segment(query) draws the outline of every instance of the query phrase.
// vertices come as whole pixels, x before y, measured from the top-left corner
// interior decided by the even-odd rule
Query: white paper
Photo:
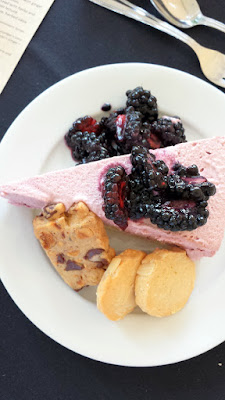
[[[0,0],[0,94],[4,88],[15,68],[26,48],[52,4],[55,0]]]

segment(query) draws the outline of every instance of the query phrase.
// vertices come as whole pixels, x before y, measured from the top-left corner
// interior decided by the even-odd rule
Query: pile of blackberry
[[[137,146],[132,149],[131,156],[132,170],[128,176],[124,169],[120,166],[108,169],[103,187],[104,209],[106,217],[112,220],[122,229],[126,229],[128,219],[135,220],[142,218],[149,218],[152,223],[165,230],[176,231],[191,231],[205,224],[209,214],[207,207],[209,197],[214,195],[216,191],[215,185],[207,181],[207,179],[200,175],[196,165],[192,165],[186,168],[180,164],[175,164],[171,172],[162,160],[156,160],[154,156],[145,147]],[[121,193],[121,181],[123,184],[122,197],[117,193]]]
[[[180,119],[175,119],[168,117],[158,118],[158,112],[157,101],[150,91],[145,90],[141,87],[126,91],[127,99],[125,108],[121,108],[113,112],[107,117],[103,117],[100,122],[89,116],[86,116],[75,121],[71,129],[66,133],[65,138],[66,144],[71,150],[72,156],[74,160],[83,163],[91,162],[118,155],[129,154],[133,146],[141,146],[147,149],[154,149],[177,144],[186,141],[184,130]]]

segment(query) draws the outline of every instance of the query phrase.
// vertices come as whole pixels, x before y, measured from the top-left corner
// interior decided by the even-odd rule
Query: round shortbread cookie
[[[127,249],[112,260],[104,274],[99,284],[97,291],[97,308],[111,320],[120,320],[133,310],[136,306],[135,299],[134,287],[137,270],[146,254],[145,252],[135,250]]]
[[[152,316],[161,317],[172,315],[182,309],[188,300],[194,287],[195,277],[195,265],[182,249],[176,248],[172,248],[171,250],[161,249],[157,249],[152,253],[146,256],[143,260],[137,272],[135,284],[135,299],[137,304],[143,311]]]

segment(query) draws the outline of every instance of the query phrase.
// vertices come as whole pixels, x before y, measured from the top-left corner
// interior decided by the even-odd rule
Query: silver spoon
[[[215,28],[225,33],[225,24],[222,23],[214,19],[207,17],[203,15],[198,4],[196,0],[150,0],[151,2],[161,15],[171,23],[174,25],[184,29],[193,27],[197,25],[205,25],[210,27]]]
[[[199,60],[202,71],[208,80],[219,86],[225,88],[225,55],[217,51],[209,49],[200,45],[200,44],[186,34],[176,28],[152,15],[145,10],[133,4],[126,0],[89,0],[91,2],[128,17],[136,20],[157,29],[166,33],[180,40],[190,46],[196,54]]]

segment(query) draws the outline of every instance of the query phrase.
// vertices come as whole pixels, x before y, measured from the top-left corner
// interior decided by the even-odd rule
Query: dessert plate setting
[[[197,264],[197,273],[195,287],[193,293],[184,309],[172,316],[160,319],[146,315],[137,308],[123,320],[116,322],[109,321],[96,307],[96,288],[85,288],[76,293],[64,283],[50,264],[34,235],[32,225],[34,211],[24,207],[15,207],[0,199],[1,240],[0,245],[1,259],[0,268],[1,278],[11,297],[26,316],[42,331],[57,342],[73,351],[99,361],[124,366],[157,366],[181,361],[203,353],[224,341],[225,337],[225,318],[223,306],[225,299],[224,242],[214,257],[203,258]],[[132,63],[109,65],[86,70],[67,78],[50,88],[33,101],[19,116],[10,127],[0,146],[0,184],[52,171],[74,166],[70,152],[64,143],[64,135],[79,116],[92,115],[99,119],[102,115],[101,108],[104,103],[110,103],[113,110],[123,106],[125,102],[125,92],[129,89],[139,86],[149,89],[158,100],[159,111],[160,115],[179,115],[186,130],[187,141],[209,138],[216,136],[225,136],[222,131],[225,102],[224,94],[210,85],[186,73],[165,67],[148,64]],[[147,240],[108,228],[110,244],[118,252],[131,248],[150,252],[160,244]],[[89,96],[84,88],[88,88]],[[214,114],[218,118],[210,118]]]

